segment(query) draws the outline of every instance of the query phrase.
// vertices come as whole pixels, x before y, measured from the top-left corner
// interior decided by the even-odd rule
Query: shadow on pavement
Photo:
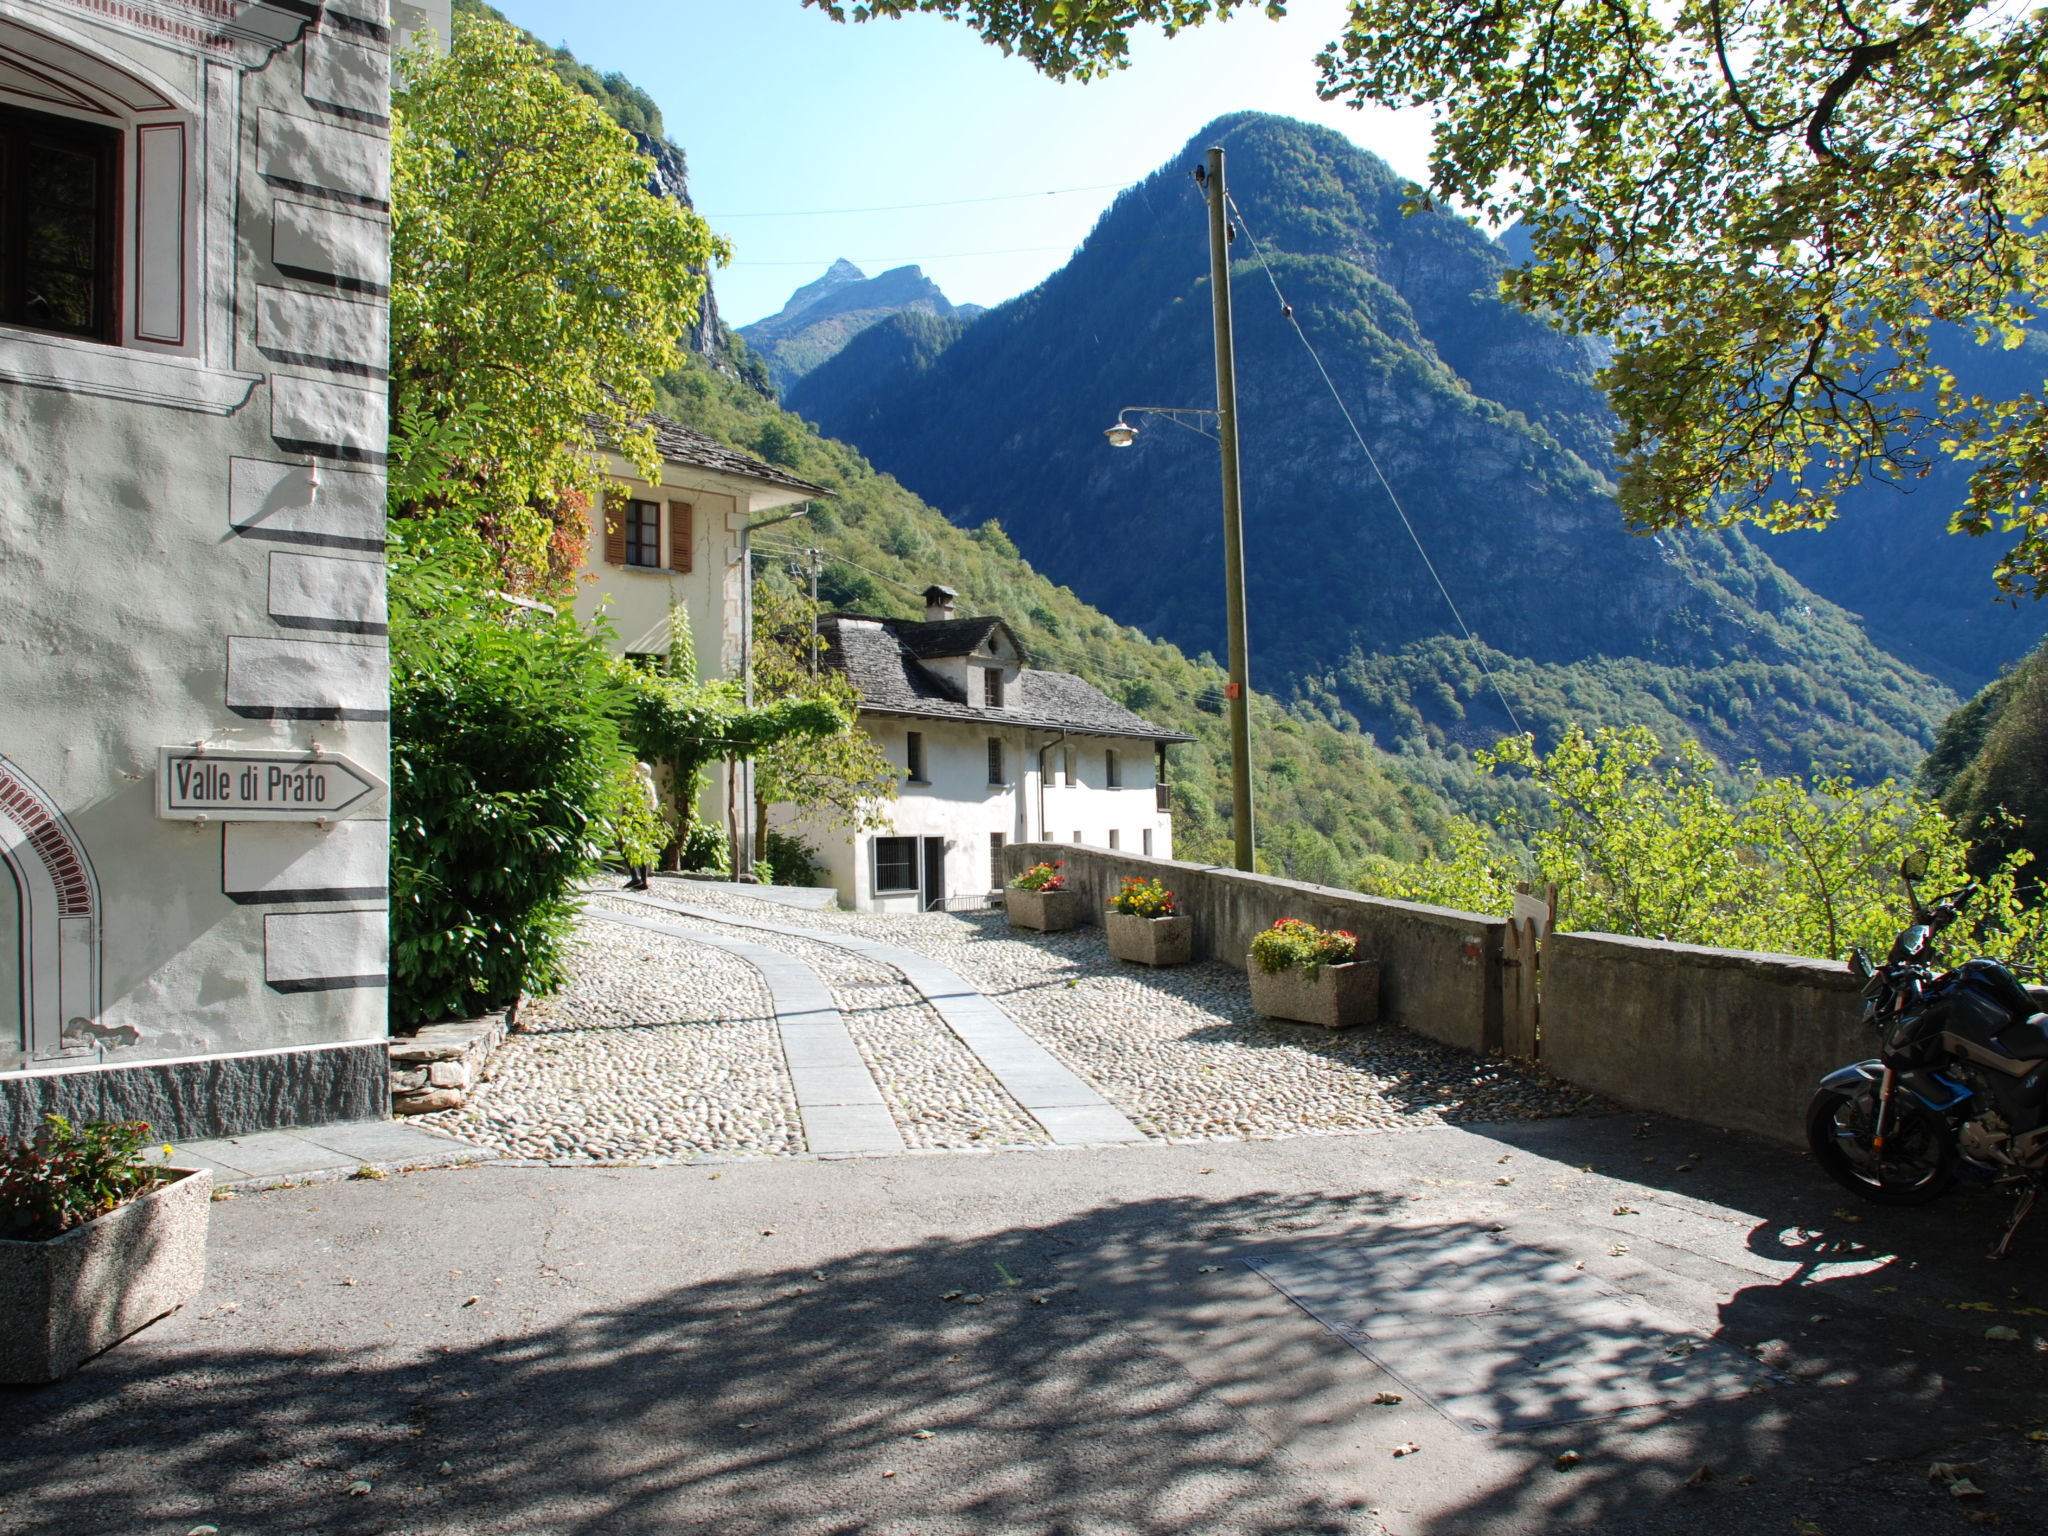
[[[1404,1194],[1254,1193],[1219,1199],[1167,1195],[1102,1204],[1045,1225],[871,1247],[817,1268],[756,1265],[704,1283],[650,1286],[631,1304],[594,1301],[567,1269],[545,1264],[527,1305],[494,1295],[478,1336],[446,1343],[423,1277],[445,1273],[430,1234],[379,1256],[390,1272],[374,1298],[333,1285],[291,1293],[231,1338],[145,1333],[58,1387],[0,1393],[0,1531],[91,1533],[432,1533],[728,1532],[748,1536],[873,1532],[1069,1536],[1300,1536],[1373,1531],[1393,1475],[1385,1443],[1397,1417],[1364,1406],[1384,1377],[1301,1319],[1234,1260],[1380,1243],[1413,1259],[1487,1242],[1500,1257],[1464,1262],[1452,1278],[1468,1290],[1541,1261],[1573,1265],[1589,1251],[1584,1228],[1413,1216]],[[1995,1514],[2010,1531],[2040,1529],[2019,1483],[2037,1449],[2003,1427],[2039,1409],[2037,1356],[2006,1354],[1979,1376],[1959,1364],[1980,1313],[1938,1314],[1916,1330],[1877,1288],[1950,1285],[1939,1225],[1882,1259],[1813,1248],[1772,1217],[1750,1235],[1763,1276],[1721,1301],[1717,1336],[1766,1360],[1786,1382],[1671,1416],[1634,1414],[1517,1434],[1432,1440],[1455,1483],[1419,1528],[1439,1536],[1574,1527],[1609,1532],[1792,1532],[1805,1519],[1829,1536],[1940,1529]],[[1926,1483],[1922,1457],[1973,1455],[1995,1439],[1981,1479],[1993,1496],[1969,1509]],[[689,1213],[675,1202],[631,1206],[641,1248],[696,1241]],[[396,1205],[391,1190],[343,1191],[366,1242]],[[1582,1458],[1568,1474],[1551,1465],[1567,1449]]]

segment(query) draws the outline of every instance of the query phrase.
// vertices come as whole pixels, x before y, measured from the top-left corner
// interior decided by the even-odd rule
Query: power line
[[[1318,353],[1283,294],[1260,243],[1250,229],[1233,197],[1228,204],[1239,226],[1244,229],[1285,317],[1309,354],[1337,406],[1409,536],[1415,548],[1467,641],[1472,645],[1474,657],[1518,735],[1523,729],[1486,661],[1482,645],[1472,633],[1417,534],[1410,519]]]
[[[1120,182],[1041,191],[977,197],[915,204],[811,210],[710,214],[701,215],[710,220],[750,218],[836,216],[840,215],[917,210],[982,204],[1121,188],[1126,184]]]
[[[1039,254],[1061,251],[1077,251],[1080,247],[1071,244],[1033,247],[886,257],[861,257],[856,265],[880,266],[895,263],[925,262],[1018,254]],[[1086,242],[1088,250],[1119,246],[1131,246],[1187,240],[1185,235],[1167,235],[1130,240]],[[736,260],[726,265],[736,267],[773,266],[829,266],[830,262],[817,258],[797,260]]]

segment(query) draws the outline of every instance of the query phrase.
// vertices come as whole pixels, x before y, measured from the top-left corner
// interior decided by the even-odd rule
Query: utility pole
[[[1226,689],[1230,723],[1232,766],[1232,818],[1236,869],[1250,872],[1255,866],[1254,813],[1250,751],[1248,667],[1240,473],[1230,278],[1230,228],[1223,148],[1208,149],[1206,192],[1209,201],[1211,270],[1225,551],[1229,683]]]

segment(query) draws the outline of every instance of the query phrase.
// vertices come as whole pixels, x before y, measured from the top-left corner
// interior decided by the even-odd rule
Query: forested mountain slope
[[[2001,600],[1991,573],[2015,540],[2012,535],[1959,536],[1946,532],[1947,519],[1965,499],[1968,478],[1964,468],[1938,459],[1925,478],[1860,486],[1841,498],[1838,520],[1823,532],[1764,536],[1759,542],[1774,559],[1803,583],[1862,617],[1866,631],[1884,647],[1971,692],[2030,652],[2048,630],[2048,604],[2031,599]],[[1937,343],[1935,358],[1953,370],[1962,389],[1998,400],[2042,390],[2048,377],[2048,335],[2035,329],[2014,350],[1981,346],[1953,331]]]
[[[2042,645],[1953,714],[1945,725],[1921,775],[1922,784],[1980,843],[1982,868],[1989,868],[2014,847],[2025,847],[2034,854],[2035,865],[2026,872],[2032,881],[2048,881],[2048,644]]]
[[[1519,724],[1549,737],[1568,723],[1646,722],[1668,736],[1696,735],[1730,765],[1754,756],[1775,770],[1843,766],[1864,777],[1912,769],[1955,698],[1944,686],[1872,644],[1849,615],[1802,587],[1739,532],[1634,537],[1623,528],[1610,491],[1609,424],[1591,347],[1497,301],[1500,247],[1444,212],[1403,218],[1400,178],[1338,135],[1288,119],[1237,113],[1205,128],[1174,161],[1119,197],[1065,269],[950,335],[903,318],[870,330],[795,386],[788,403],[968,526],[997,518],[1026,555],[1106,611],[1195,652],[1222,651],[1221,547],[1214,446],[1191,433],[1151,424],[1128,452],[1106,448],[1101,433],[1124,405],[1200,405],[1213,399],[1205,208],[1187,173],[1209,143],[1229,149],[1232,192],[1249,228],[1234,246],[1253,666],[1257,683],[1413,754],[1484,744],[1512,726],[1479,664],[1487,663]],[[1254,236],[1479,644],[1467,640],[1269,286]]]
[[[839,494],[801,519],[757,538],[758,568],[765,577],[779,564],[795,582],[806,580],[808,547],[824,551],[821,594],[832,608],[899,617],[922,617],[921,589],[935,580],[958,589],[962,614],[1003,616],[1036,666],[1073,672],[1157,723],[1190,732],[1197,742],[1172,749],[1177,847],[1181,858],[1228,860],[1228,740],[1221,670],[1108,618],[1026,562],[996,522],[962,530],[844,444],[827,438],[705,360],[698,359],[666,385],[664,410],[724,441],[749,450]],[[1261,867],[1324,883],[1347,885],[1370,854],[1407,862],[1431,846],[1442,828],[1446,793],[1472,804],[1515,792],[1441,762],[1397,760],[1306,710],[1289,713],[1268,697],[1253,697]]]

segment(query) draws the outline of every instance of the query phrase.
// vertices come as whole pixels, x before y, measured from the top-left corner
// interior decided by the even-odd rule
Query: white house
[[[701,678],[739,678],[745,674],[750,592],[746,576],[751,531],[801,513],[806,503],[836,494],[667,418],[653,415],[650,419],[662,463],[658,481],[651,481],[621,455],[609,453],[607,467],[621,487],[589,512],[586,566],[577,583],[574,611],[585,624],[602,617],[610,627],[612,646],[626,656],[661,656],[669,650],[673,617],[686,616]],[[713,825],[723,821],[727,795],[722,766],[707,774],[698,815]],[[743,781],[733,799],[751,805],[751,788]]]
[[[586,567],[578,583],[574,612],[587,623],[601,614],[612,627],[616,648],[628,655],[660,655],[668,649],[671,612],[687,610],[700,675],[706,678],[738,677],[743,669],[747,593],[744,570],[748,530],[812,499],[830,498],[834,493],[665,417],[650,418],[663,464],[658,484],[648,480],[624,457],[610,452],[607,467],[623,489],[590,510]]]
[[[0,606],[0,1136],[32,1133],[44,1112],[145,1118],[171,1138],[385,1114],[387,1106],[386,1014],[388,697],[384,595],[390,58],[412,29],[448,34],[448,10],[378,0],[0,0]]]
[[[1167,746],[1194,739],[1148,722],[1074,675],[1030,668],[1012,632],[1000,618],[957,618],[950,588],[928,588],[924,622],[837,614],[821,621],[825,663],[844,672],[863,695],[858,724],[902,770],[901,789],[885,831],[823,833],[785,812],[775,818],[819,849],[844,908],[878,912],[927,910],[953,897],[981,896],[1000,884],[999,850],[1010,840],[1068,841],[1170,858],[1173,850],[1165,770]]]

